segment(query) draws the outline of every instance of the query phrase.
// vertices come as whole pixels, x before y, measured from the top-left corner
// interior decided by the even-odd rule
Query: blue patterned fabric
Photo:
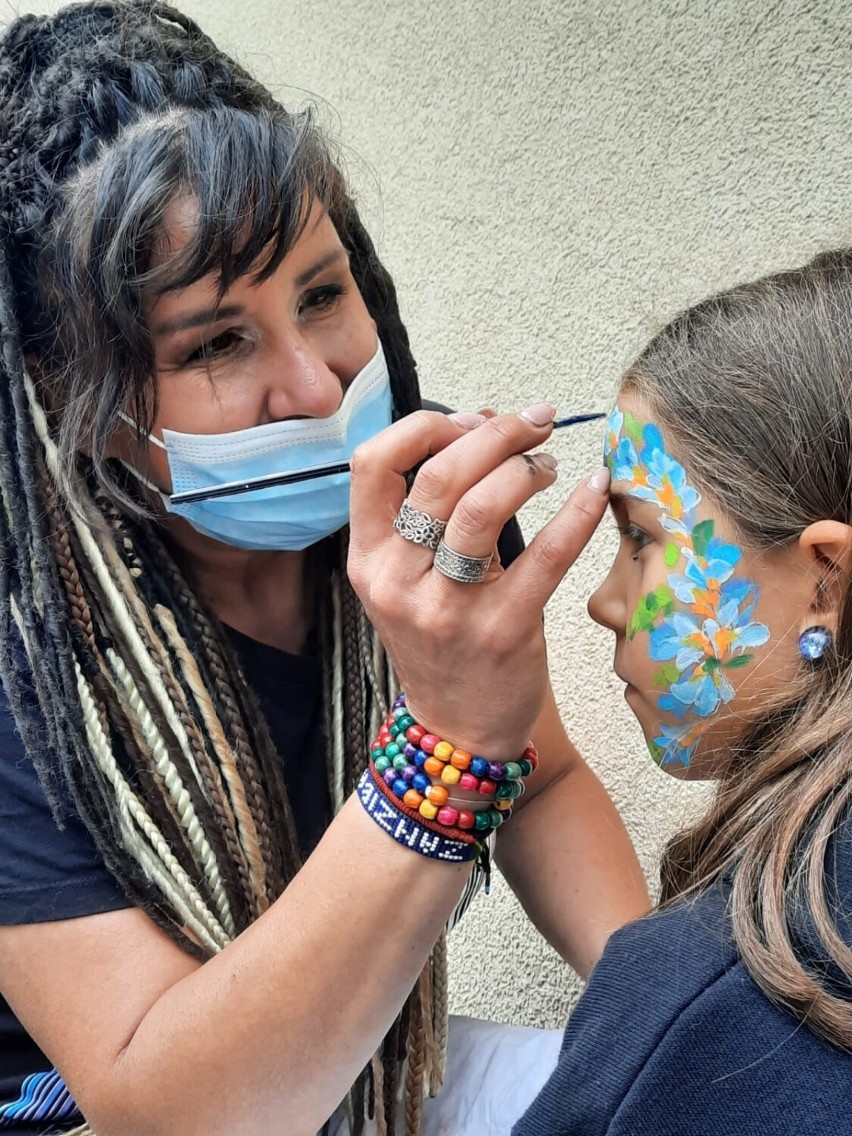
[[[82,1117],[58,1072],[52,1071],[31,1074],[24,1080],[19,1097],[14,1101],[0,1105],[0,1131],[13,1129],[23,1124],[53,1121],[82,1121]]]

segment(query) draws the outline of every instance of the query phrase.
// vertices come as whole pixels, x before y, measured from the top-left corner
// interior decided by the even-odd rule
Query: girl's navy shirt
[[[629,925],[613,934],[567,1027],[558,1066],[537,1099],[512,1130],[512,1136],[848,1136],[852,1133],[852,1054],[830,1047],[785,1011],[775,1006],[751,979],[734,946],[728,910],[730,887],[721,885],[697,898]],[[847,821],[835,836],[825,857],[832,904],[844,942],[852,945],[852,821]],[[825,953],[813,928],[806,925],[795,944],[799,957],[824,980],[828,980],[837,996],[852,1000],[850,985],[826,966]]]

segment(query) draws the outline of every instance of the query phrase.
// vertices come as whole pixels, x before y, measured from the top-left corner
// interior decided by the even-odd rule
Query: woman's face
[[[609,575],[589,602],[590,616],[616,634],[614,669],[626,685],[625,698],[640,723],[653,758],[668,772],[681,777],[712,777],[721,773],[727,751],[755,713],[792,678],[800,663],[795,645],[810,596],[808,578],[796,569],[795,553],[785,550],[769,552],[746,549],[719,507],[691,481],[688,465],[669,448],[665,432],[652,422],[643,403],[633,394],[623,394],[606,427],[605,458],[612,475],[612,508],[622,539]]]
[[[376,353],[377,331],[349,268],[348,256],[332,222],[321,208],[314,205],[300,238],[269,279],[257,284],[251,275],[242,277],[220,298],[214,276],[158,298],[147,312],[154,344],[158,409],[151,433],[162,440],[162,428],[188,433],[209,434],[235,431],[289,418],[327,417],[335,412],[348,385]],[[192,233],[194,205],[183,198],[173,205],[163,257],[180,250]],[[171,488],[167,456],[159,447],[148,444],[148,477],[167,493]]]

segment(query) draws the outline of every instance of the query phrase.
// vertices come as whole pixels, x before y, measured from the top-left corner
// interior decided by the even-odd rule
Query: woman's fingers
[[[359,447],[351,460],[350,518],[352,532],[352,547],[369,551],[387,539],[393,531],[391,526],[405,495],[407,472],[461,438],[472,428],[474,419],[481,422],[481,416],[459,416],[461,422],[440,412],[418,411],[401,419]]]
[[[464,495],[512,456],[539,445],[550,435],[555,409],[551,404],[541,403],[518,414],[501,415],[488,419],[479,427],[445,448],[419,470],[408,495],[410,507],[449,522]]]
[[[610,476],[607,467],[603,467],[590,478],[583,480],[575,489],[554,517],[542,528],[519,558],[506,571],[506,582],[516,604],[517,617],[521,620],[527,616],[540,612],[566,573],[578,558],[601,521],[608,505]]]
[[[556,481],[556,461],[551,455],[544,453],[532,455],[524,453],[513,455],[462,495],[451,515],[444,536],[445,543],[452,550],[466,556],[479,557],[487,556],[494,547],[506,523],[537,493],[551,486]]]

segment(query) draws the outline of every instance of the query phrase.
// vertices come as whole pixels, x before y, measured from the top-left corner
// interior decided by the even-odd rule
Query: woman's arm
[[[613,930],[649,911],[650,899],[636,855],[618,812],[600,782],[567,737],[551,691],[533,734],[540,755],[540,766],[529,782],[528,792],[518,801],[511,823],[498,831],[496,861],[536,926],[583,978],[587,978]]]
[[[271,909],[216,957],[202,965],[185,954],[139,910],[129,910],[60,922],[0,928],[0,971],[4,995],[29,1032],[58,1068],[97,1136],[251,1136],[285,1129],[290,1136],[313,1136],[336,1107],[387,1031],[448,919],[470,868],[420,857],[391,841],[354,801],[349,800],[293,882]]]

